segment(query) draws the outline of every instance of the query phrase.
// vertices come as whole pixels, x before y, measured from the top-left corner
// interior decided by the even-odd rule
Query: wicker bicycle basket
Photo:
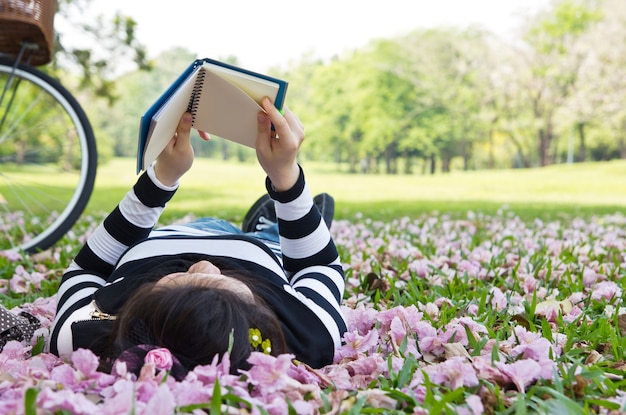
[[[30,63],[34,65],[43,65],[51,61],[53,53],[54,37],[54,16],[56,12],[57,0],[0,0],[0,54],[8,54],[17,57],[24,41],[37,46],[33,51]]]

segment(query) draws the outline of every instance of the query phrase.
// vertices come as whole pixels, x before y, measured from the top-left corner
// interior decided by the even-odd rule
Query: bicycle
[[[56,79],[35,67],[51,62],[53,54],[53,24],[57,0],[0,0],[0,251],[21,251],[32,253],[50,248],[69,231],[84,211],[93,190],[97,166],[97,148],[91,124],[81,106],[71,93]]]

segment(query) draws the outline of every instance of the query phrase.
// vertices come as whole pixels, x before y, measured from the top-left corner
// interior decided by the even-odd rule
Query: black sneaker
[[[274,225],[277,221],[273,200],[266,194],[257,200],[248,211],[242,223],[242,228],[243,232],[253,232],[262,230],[270,226]],[[334,215],[334,201],[333,197],[326,193],[322,193],[315,196],[313,200],[319,211],[327,227],[330,229]]]
[[[334,201],[333,197],[326,193],[322,193],[314,196],[314,203],[318,208],[327,227],[330,229],[333,220],[334,214]]]
[[[265,194],[254,203],[245,216],[242,225],[242,232],[253,232],[262,230],[276,223],[277,220],[274,206],[274,202],[269,195]]]

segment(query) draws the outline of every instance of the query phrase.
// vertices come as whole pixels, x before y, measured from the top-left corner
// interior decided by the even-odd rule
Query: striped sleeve
[[[76,263],[85,270],[95,270],[101,273],[110,274],[119,257],[129,246],[147,237],[160,216],[166,204],[171,198],[175,192],[177,185],[173,187],[166,187],[157,180],[154,171],[154,167],[150,166],[148,170],[140,176],[137,182],[116,207],[90,237],[75,259]]]
[[[57,308],[50,341],[50,352],[59,355],[66,355],[72,352],[71,323],[81,319],[89,318],[89,303],[94,292],[105,284],[119,258],[130,246],[147,237],[158,219],[166,204],[176,191],[177,185],[170,187],[163,186],[156,178],[153,166],[150,166],[119,204],[105,219],[88,239],[64,274],[57,295]]]
[[[300,169],[300,176],[293,188],[285,192],[274,192],[268,179],[266,183],[269,194],[275,202],[284,267],[289,280],[290,286],[304,304],[319,317],[331,335],[336,347],[340,347],[341,337],[348,328],[340,306],[343,297],[345,286],[344,274],[336,246],[318,208],[314,205],[313,200],[304,178],[304,173]]]

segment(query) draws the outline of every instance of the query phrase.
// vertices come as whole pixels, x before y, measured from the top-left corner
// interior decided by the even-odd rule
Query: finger
[[[266,112],[260,111],[257,117],[257,126],[258,124],[256,145],[257,149],[259,149],[266,146],[271,133],[271,122]]]
[[[287,122],[292,133],[301,141],[304,139],[304,125],[296,115],[286,106],[283,108],[284,116]]]
[[[279,135],[281,134],[286,134],[289,127],[287,120],[285,118],[273,104],[269,98],[265,97],[262,102],[264,109]]]
[[[210,134],[207,132],[198,130],[198,132],[201,138],[206,141],[209,141],[211,138]]]
[[[190,113],[184,113],[177,127],[176,134],[176,140],[177,144],[188,144],[190,141],[190,134],[192,123],[192,117]]]

